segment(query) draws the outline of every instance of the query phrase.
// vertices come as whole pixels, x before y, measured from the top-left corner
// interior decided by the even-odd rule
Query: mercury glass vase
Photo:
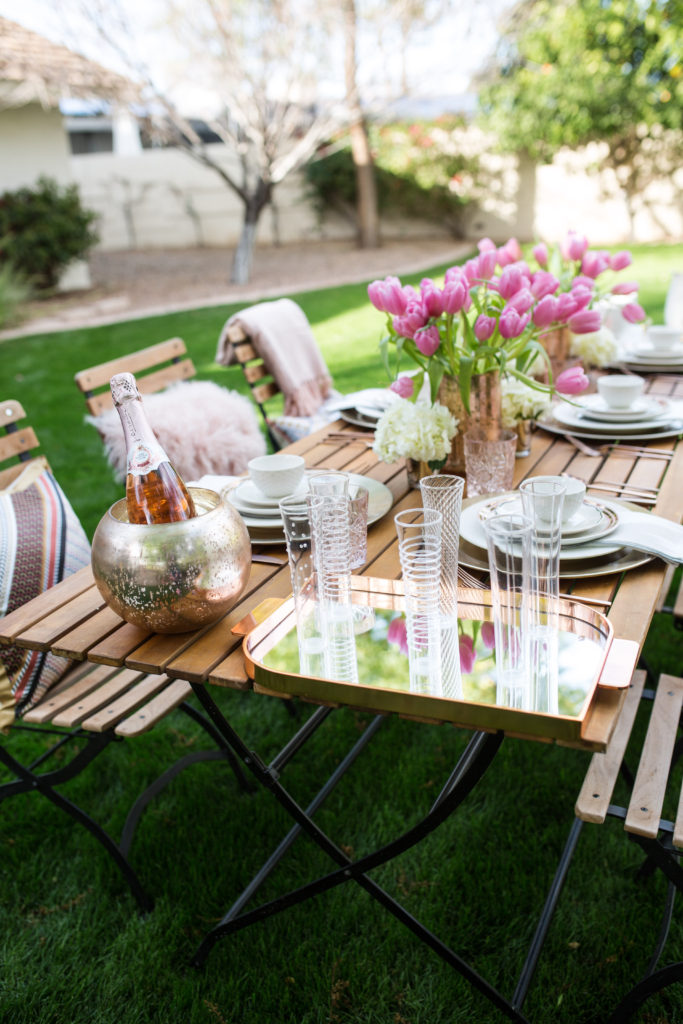
[[[440,383],[437,397],[439,402],[449,409],[458,422],[458,427],[451,446],[451,451],[442,470],[443,473],[461,475],[465,473],[464,442],[464,435],[470,427],[477,426],[484,430],[487,436],[494,438],[498,436],[502,422],[502,396],[499,373],[495,371],[472,375],[469,394],[469,413],[466,409],[460,391],[459,381],[457,377],[445,374]]]

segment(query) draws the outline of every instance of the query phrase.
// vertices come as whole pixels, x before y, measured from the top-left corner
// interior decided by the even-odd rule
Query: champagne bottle
[[[121,420],[126,443],[127,461],[126,496],[129,521],[138,524],[152,524],[189,519],[197,515],[192,498],[181,478],[173,467],[153,431],[146,416],[134,376],[129,373],[120,373],[111,378],[110,385],[113,399]]]

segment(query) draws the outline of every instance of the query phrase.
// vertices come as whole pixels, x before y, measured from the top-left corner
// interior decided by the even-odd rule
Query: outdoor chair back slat
[[[196,375],[194,364],[187,354],[186,346],[182,338],[173,338],[168,340],[116,359],[79,371],[74,378],[77,386],[85,397],[87,409],[91,415],[98,415],[112,408],[113,403],[109,389],[109,381],[114,374],[128,372],[135,374],[140,392],[150,394],[161,390],[174,382],[191,379]]]

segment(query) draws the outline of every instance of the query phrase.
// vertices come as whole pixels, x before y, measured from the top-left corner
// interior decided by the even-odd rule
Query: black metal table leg
[[[400,837],[354,863],[313,821],[308,810],[301,808],[277,779],[276,775],[244,742],[222,715],[205,688],[198,684],[193,686],[199,700],[218,728],[260,783],[268,788],[301,828],[339,865],[336,870],[251,911],[235,916],[262,881],[261,871],[224,917],[223,921],[204,938],[192,961],[195,966],[202,966],[216,941],[225,936],[350,880],[355,881],[479,991],[509,1019],[524,1024],[527,1020],[510,1002],[468,964],[371,879],[365,873],[389,861],[425,837],[450,815],[468,794],[487,769],[504,739],[502,733],[475,733],[442,792],[424,818]]]

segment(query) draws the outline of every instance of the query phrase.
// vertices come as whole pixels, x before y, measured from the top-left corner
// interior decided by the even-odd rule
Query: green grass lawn
[[[270,793],[242,794],[225,765],[197,765],[174,781],[146,811],[133,844],[132,861],[157,902],[154,911],[144,920],[105,855],[91,837],[43,799],[23,797],[5,803],[0,814],[0,944],[0,1023],[14,1024],[494,1024],[504,1018],[356,886],[343,886],[220,943],[201,973],[187,966],[194,949],[290,827]],[[507,739],[493,766],[459,812],[417,848],[372,874],[376,880],[509,996],[573,815],[573,805],[588,762],[585,753]],[[641,857],[614,820],[601,827],[586,825],[524,1010],[535,1024],[605,1022],[619,995],[643,972],[656,937],[664,887],[660,876],[635,881]],[[113,482],[95,430],[83,424],[84,406],[72,379],[75,371],[178,334],[185,339],[200,376],[245,391],[239,368],[222,369],[213,362],[218,332],[234,307],[221,307],[1,343],[2,396],[20,399],[52,465],[89,533],[122,488]],[[435,797],[468,737],[463,731],[391,718],[316,816],[322,826],[355,857],[414,822]],[[206,745],[198,728],[177,711],[145,737],[111,747],[64,791],[117,833],[136,794],[176,757]],[[294,296],[306,312],[340,391],[385,383],[376,348],[382,325],[361,284]],[[285,772],[282,780],[304,804],[355,738],[365,715],[337,710]],[[294,726],[280,700],[227,691],[217,697],[237,730],[267,760],[283,745]],[[683,247],[638,247],[632,276],[641,282],[641,300],[655,321],[660,321],[670,272],[683,266]],[[301,836],[262,890],[268,898],[329,869],[329,861]],[[657,616],[645,650],[654,670],[680,674],[682,644],[668,617]],[[633,1018],[643,1024],[683,1021],[683,993],[676,987]],[[683,918],[676,912],[665,963],[683,955]],[[36,741],[15,730],[8,741],[13,752],[29,758]]]

